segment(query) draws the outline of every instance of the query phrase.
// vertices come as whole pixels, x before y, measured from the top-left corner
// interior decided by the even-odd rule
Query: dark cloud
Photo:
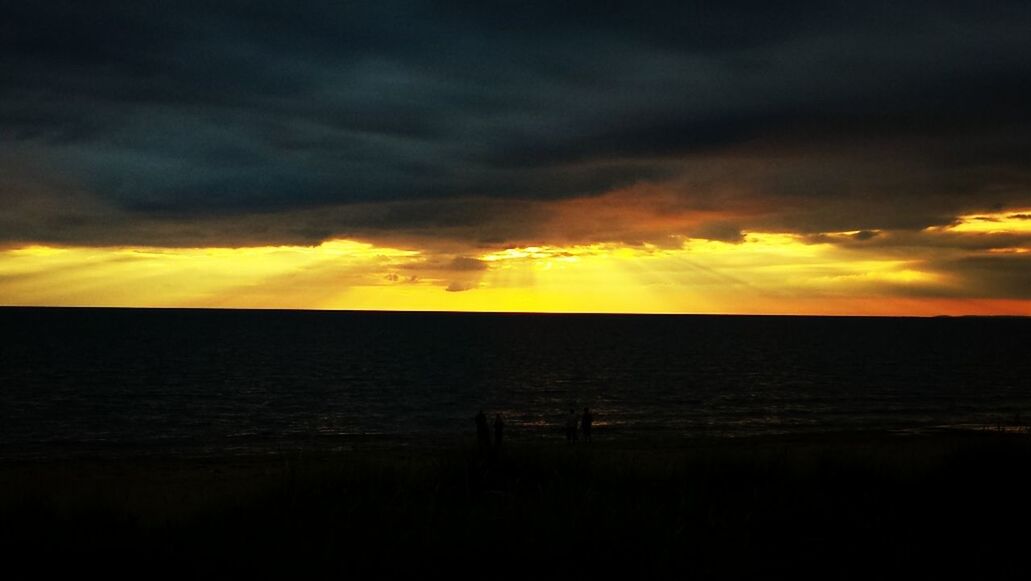
[[[990,298],[1002,297],[1016,299],[1031,299],[1031,254],[1003,254],[991,256],[971,256],[935,262],[932,266],[967,282],[962,289],[956,288],[955,292],[964,296]]]
[[[444,289],[448,292],[462,292],[475,289],[477,287],[474,283],[459,281],[453,281]]]
[[[478,259],[467,257],[455,257],[451,263],[451,267],[453,270],[466,271],[481,271],[487,269],[487,264],[483,261]]]
[[[430,258],[422,258],[418,260],[399,265],[399,268],[406,270],[432,271],[443,272],[478,272],[487,270],[488,266],[484,261],[478,259],[462,256],[457,256],[449,258],[439,256],[435,256]]]
[[[833,243],[847,248],[871,250],[882,254],[895,252],[900,255],[913,254],[919,256],[941,250],[950,250],[977,253],[985,251],[1000,251],[1024,248],[1031,249],[1031,233],[979,233],[946,231],[932,232],[916,232],[897,231],[893,232],[880,232],[875,236],[865,238],[858,235],[834,234],[818,234],[805,237],[807,241],[814,243]]]
[[[714,221],[712,222],[707,222],[696,228],[690,229],[689,233],[691,237],[737,243],[744,240],[744,235],[739,226],[722,222]]]
[[[137,2],[9,2],[0,25],[0,241],[189,246],[316,242],[337,236],[424,241],[462,257],[471,247],[543,240],[659,242],[675,234],[739,241],[744,230],[766,229],[807,233],[920,229],[948,223],[960,214],[1031,206],[1031,6],[1024,2],[712,3],[334,2]],[[640,224],[577,220],[555,221],[550,206],[644,185],[669,193]]]

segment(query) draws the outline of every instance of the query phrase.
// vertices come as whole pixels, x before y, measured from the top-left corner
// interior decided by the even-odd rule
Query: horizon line
[[[504,315],[586,316],[602,316],[679,317],[766,317],[853,318],[915,319],[956,318],[1031,318],[1031,315],[1013,314],[937,314],[929,315],[911,314],[907,315],[863,314],[750,313],[658,312],[576,311],[534,311],[466,310],[402,309],[361,309],[315,308],[249,307],[217,306],[123,306],[101,305],[6,305],[0,304],[0,309],[9,310],[49,309],[60,310],[148,310],[175,311],[287,312],[318,313],[418,314]]]

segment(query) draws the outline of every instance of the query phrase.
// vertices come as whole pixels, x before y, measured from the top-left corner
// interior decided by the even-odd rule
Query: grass
[[[818,576],[824,578],[944,574],[999,578],[1023,574],[1024,528],[1030,523],[1031,439],[1024,434],[948,433],[905,437],[877,434],[668,443],[600,443],[570,447],[558,442],[515,443],[495,458],[470,446],[425,450],[357,450],[341,453],[216,460],[153,459],[113,462],[99,461],[8,463],[0,468],[0,541],[8,550],[8,562],[32,563],[35,573],[96,568],[111,573],[162,575],[245,575],[391,577],[441,572],[452,576],[542,577],[617,574],[651,577],[679,574],[705,578]]]

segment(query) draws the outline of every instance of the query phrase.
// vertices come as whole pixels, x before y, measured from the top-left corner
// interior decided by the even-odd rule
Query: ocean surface
[[[476,411],[504,414],[507,439],[563,439],[561,425],[570,407],[593,409],[597,439],[725,437],[863,429],[916,430],[944,426],[978,426],[1011,421],[1018,412],[1031,419],[1031,318],[892,318],[558,315],[202,310],[0,308],[0,458],[59,457],[80,454],[247,454],[344,447],[376,442],[406,445],[473,437]]]

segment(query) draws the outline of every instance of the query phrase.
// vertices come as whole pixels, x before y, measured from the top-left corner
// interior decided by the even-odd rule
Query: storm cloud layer
[[[732,241],[753,230],[807,234],[864,230],[881,247],[929,226],[949,224],[959,215],[1031,207],[1031,3],[903,2],[541,3],[536,7],[514,2],[136,2],[4,2],[0,31],[0,239],[3,243],[122,244],[165,246],[312,244],[339,236],[437,246],[463,256],[468,248],[541,243],[662,242],[678,235]],[[1003,271],[1026,269],[1027,259],[1009,257]],[[981,262],[957,262],[962,269],[988,268]]]

